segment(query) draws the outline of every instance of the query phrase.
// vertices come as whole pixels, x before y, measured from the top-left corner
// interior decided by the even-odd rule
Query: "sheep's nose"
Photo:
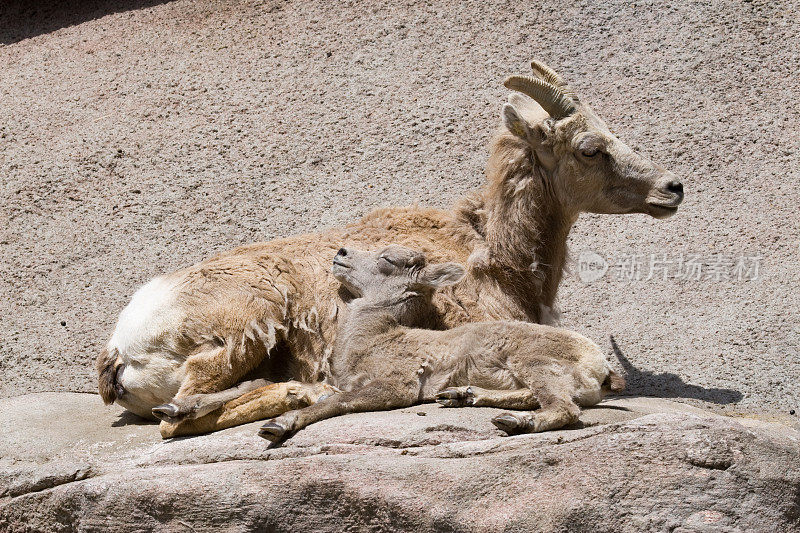
[[[681,195],[683,194],[683,185],[681,181],[673,180],[666,184],[665,188],[670,192]]]
[[[347,255],[347,250],[344,248],[340,248],[337,253],[337,256],[346,257]]]

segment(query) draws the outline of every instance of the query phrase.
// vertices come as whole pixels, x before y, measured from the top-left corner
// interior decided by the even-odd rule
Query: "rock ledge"
[[[788,531],[800,528],[800,433],[786,426],[757,420],[724,417],[681,404],[649,398],[618,398],[584,412],[578,428],[533,435],[503,437],[488,421],[498,410],[482,408],[444,409],[432,404],[388,412],[351,415],[322,422],[299,433],[281,448],[269,450],[252,424],[205,436],[161,441],[155,425],[140,422],[116,408],[105,408],[94,394],[43,393],[0,400],[0,529],[11,531],[139,531],[156,529],[170,531],[333,531],[352,530],[413,531]]]

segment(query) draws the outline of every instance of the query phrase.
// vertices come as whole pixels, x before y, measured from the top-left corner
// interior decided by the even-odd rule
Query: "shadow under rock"
[[[10,0],[5,0],[0,3],[0,44],[6,45],[99,18],[109,14],[150,7],[170,2],[171,0]]]
[[[627,384],[624,394],[630,396],[649,396],[665,398],[690,398],[718,404],[730,404],[738,402],[743,398],[743,394],[737,390],[725,388],[708,388],[684,382],[681,377],[673,373],[656,373],[646,370],[637,369],[623,353],[612,334],[610,340],[614,353],[620,362],[625,373]]]
[[[143,418],[129,411],[125,410],[124,412],[120,414],[118,419],[111,424],[112,427],[119,427],[131,425],[157,425],[159,422]]]

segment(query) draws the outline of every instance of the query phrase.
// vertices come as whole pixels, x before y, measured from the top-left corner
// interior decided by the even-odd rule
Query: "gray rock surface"
[[[324,421],[301,431],[281,448],[268,449],[252,424],[205,436],[161,441],[155,425],[138,421],[115,407],[105,408],[95,394],[45,393],[0,400],[0,530],[7,531],[385,531],[654,531],[701,532],[792,531],[800,527],[800,432],[782,425],[756,419],[723,417],[692,407],[659,399],[617,398],[584,412],[578,428],[505,438],[488,422],[499,410],[484,408],[446,409],[431,404],[383,413],[355,414]]]
[[[797,425],[800,397],[797,182],[800,177],[799,29],[796,1],[726,0],[711,2],[630,1],[509,3],[497,1],[381,2],[157,0],[3,2],[0,8],[0,302],[0,502],[0,530],[192,531],[384,529],[388,530],[789,531],[799,528],[798,433],[782,424]],[[662,400],[620,399],[584,413],[585,428],[503,439],[489,423],[492,409],[443,410],[433,406],[343,417],[308,428],[280,449],[268,450],[251,425],[207,436],[162,443],[155,428],[101,405],[98,397],[62,391],[94,391],[93,360],[134,289],[155,275],[179,268],[236,245],[342,224],[378,205],[419,203],[444,207],[481,182],[489,138],[507,93],[500,84],[504,75],[523,71],[533,55],[555,66],[623,139],[682,176],[688,193],[679,214],[668,221],[631,217],[581,216],[570,239],[574,256],[591,249],[610,263],[606,275],[590,284],[569,276],[560,292],[564,323],[605,345],[627,373],[630,392],[685,399],[731,414],[768,413],[761,418],[725,418]],[[680,279],[676,262],[696,253],[707,269],[717,255],[761,257],[757,280]],[[666,253],[671,271],[648,278],[648,260]],[[620,279],[625,257],[643,263],[633,280]],[[58,394],[15,395],[50,390]]]
[[[0,350],[0,397],[45,390],[94,391],[93,361],[133,291],[152,276],[190,264],[235,245],[342,224],[378,205],[414,203],[445,206],[482,182],[488,142],[507,92],[500,83],[507,74],[526,71],[528,58],[536,55],[556,67],[621,137],[685,179],[686,201],[675,218],[659,222],[643,216],[581,216],[570,240],[574,256],[591,249],[610,262],[606,276],[592,283],[567,278],[560,294],[564,322],[624,357],[631,392],[731,405],[742,411],[800,412],[800,304],[797,293],[800,156],[799,26],[797,1],[735,0],[700,2],[605,0],[601,2],[407,1],[385,0],[347,3],[323,1],[116,0],[45,2],[3,2],[0,10],[0,320],[4,330]],[[665,281],[660,271],[647,281],[649,256],[664,253],[674,262],[693,253],[712,263],[716,254],[761,256],[758,280],[675,280],[676,263]],[[633,256],[644,264],[639,281],[619,280],[618,260]]]

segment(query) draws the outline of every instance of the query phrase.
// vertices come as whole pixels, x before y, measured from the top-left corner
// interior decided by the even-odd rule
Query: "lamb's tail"
[[[98,356],[96,362],[96,368],[98,372],[98,385],[99,393],[105,404],[111,404],[125,392],[121,385],[117,380],[117,377],[120,365],[117,364],[118,354],[117,349],[113,348],[111,349],[104,349]]]
[[[604,381],[602,386],[606,389],[616,393],[622,392],[625,388],[626,382],[624,377],[613,370],[609,370],[609,373]]]

